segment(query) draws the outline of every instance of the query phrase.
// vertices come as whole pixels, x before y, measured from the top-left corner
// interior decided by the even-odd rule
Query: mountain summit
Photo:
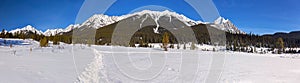
[[[20,32],[29,33],[30,32],[39,34],[39,35],[43,34],[43,32],[34,28],[33,26],[29,25],[28,25],[24,27],[20,29],[21,28],[18,28],[14,30],[9,31],[9,32],[14,34],[19,32],[20,34]]]
[[[157,27],[154,31],[156,31],[160,24],[158,21],[164,17],[164,19],[169,19],[170,22],[175,19],[177,19],[182,22],[186,25],[188,26],[192,26],[200,24],[211,24],[211,26],[217,28],[221,30],[227,31],[232,33],[243,34],[244,32],[240,30],[229,20],[224,18],[225,17],[220,17],[215,20],[214,23],[209,23],[200,21],[196,21],[189,18],[181,14],[175,13],[177,12],[172,12],[167,10],[163,11],[159,11],[143,10],[144,11],[137,12],[130,14],[119,16],[110,16],[102,14],[96,14],[91,17],[82,24],[90,27],[98,29],[99,28],[115,23],[131,17],[136,18],[144,19],[146,18],[150,18],[156,22],[154,23],[158,26]]]
[[[237,28],[229,19],[225,19],[224,17],[220,17],[214,21],[214,25],[210,25],[213,26],[216,28],[226,31],[233,33],[241,34],[245,34],[246,33],[242,31]]]
[[[196,21],[192,20],[181,14],[179,14],[175,12],[171,12],[167,10],[163,11],[159,11],[144,10],[140,12],[137,12],[130,14],[119,16],[110,16],[102,14],[98,14],[94,15],[87,20],[81,25],[86,25],[95,28],[99,28],[107,25],[112,24],[127,18],[134,17],[141,17],[145,15],[149,16],[150,17],[157,22],[162,16],[165,16],[170,18],[170,22],[172,19],[172,17],[176,18],[184,22],[186,22],[186,24],[190,26],[195,25],[199,23],[201,23],[201,21]],[[158,23],[155,24],[159,25]]]
[[[169,22],[176,21],[181,21],[186,26],[194,26],[200,24],[208,24],[212,27],[214,27],[218,29],[232,33],[240,34],[244,34],[244,32],[240,30],[229,20],[222,17],[217,18],[213,23],[204,22],[200,21],[196,21],[191,19],[187,17],[182,14],[177,14],[179,13],[169,11],[167,10],[163,11],[159,11],[143,10],[144,11],[137,12],[130,14],[119,16],[110,16],[102,14],[96,14],[92,16],[84,22],[81,24],[72,24],[67,27],[64,29],[48,29],[47,31],[43,32],[39,30],[36,29],[30,25],[20,29],[16,29],[9,32],[13,33],[20,32],[20,31],[31,32],[35,32],[38,34],[42,34],[46,36],[55,35],[63,32],[67,32],[71,31],[76,28],[87,28],[82,26],[86,26],[90,28],[98,29],[102,27],[110,25],[126,19],[132,18],[133,19],[138,19],[141,21],[139,25],[142,26],[145,20],[148,19],[152,19],[154,24],[157,25],[155,26],[157,27],[152,30],[156,33],[159,33],[158,30],[162,22],[159,22],[163,19],[167,19]]]

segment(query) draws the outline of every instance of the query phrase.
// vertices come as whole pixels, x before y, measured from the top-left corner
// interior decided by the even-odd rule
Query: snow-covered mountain
[[[45,36],[50,36],[52,33],[52,35],[56,35],[64,32],[68,32],[76,28],[79,28],[81,26],[78,24],[72,24],[70,25],[64,29],[59,28],[57,29],[49,29],[43,33]]]
[[[35,32],[40,35],[51,36],[51,35],[53,36],[60,33],[64,32],[68,32],[74,29],[79,27],[81,25],[77,24],[72,24],[70,25],[64,29],[60,28],[54,29],[48,29],[44,32],[40,31],[42,30],[37,30],[37,29],[30,25],[28,25],[22,28],[19,28],[9,31],[9,33],[13,33],[14,34],[20,32],[18,33],[22,32],[25,33],[32,32],[30,33],[35,33]]]
[[[50,29],[46,30],[43,34],[46,36],[48,36],[53,35],[53,36],[63,32],[68,32],[76,28],[79,28],[81,26],[78,24],[72,24],[70,25],[64,29],[59,28],[55,29]]]
[[[196,21],[192,20],[189,18],[181,14],[175,13],[177,12],[172,12],[167,10],[160,12],[161,11],[157,11],[143,10],[143,11],[130,14],[119,16],[111,16],[100,14],[98,14],[94,15],[87,20],[81,25],[86,25],[94,28],[98,28],[115,23],[124,19],[135,16],[136,17],[141,17],[145,15],[147,15],[153,19],[153,20],[158,21],[161,17],[166,16],[166,17],[170,17],[170,21],[174,17],[184,22],[189,26],[195,25],[203,22],[199,21]]]
[[[35,33],[35,32],[40,35],[44,33],[40,30],[35,29],[33,26],[29,25],[26,26],[22,28],[18,28],[14,30],[9,31],[9,32],[14,34],[20,32],[28,33],[29,32]]]
[[[210,26],[212,26],[225,31],[231,32],[232,33],[242,34],[246,33],[242,31],[237,28],[229,19],[225,19],[224,17],[219,17],[219,18],[215,20],[213,25]]]
[[[43,34],[46,36],[53,36],[59,33],[65,31],[62,29],[50,29],[46,30]]]
[[[78,24],[72,24],[70,25],[63,30],[62,32],[68,32],[76,28],[79,28],[81,26]]]
[[[189,18],[181,14],[175,13],[177,12],[172,12],[167,10],[163,11],[159,11],[143,10],[143,11],[130,14],[119,16],[110,16],[102,14],[98,14],[94,15],[87,20],[81,25],[84,25],[95,28],[97,29],[117,22],[130,17],[141,17],[145,16],[145,15],[150,17],[156,22],[157,26],[158,27],[159,27],[159,23],[158,20],[162,17],[169,17],[170,21],[175,18],[181,21],[187,25],[188,26],[193,26],[199,24],[209,24],[212,26],[217,28],[221,30],[227,31],[233,33],[243,34],[244,32],[240,30],[229,20],[224,18],[225,17],[220,17],[217,19],[216,19],[214,23],[210,23],[199,21],[192,20]]]
[[[240,30],[229,20],[222,17],[220,17],[217,19],[216,19],[214,23],[209,23],[200,21],[196,21],[189,18],[181,14],[175,13],[177,12],[172,12],[167,10],[163,11],[159,11],[143,10],[143,11],[125,15],[119,16],[110,16],[102,14],[96,14],[91,17],[81,24],[72,24],[67,27],[64,29],[48,29],[47,31],[43,32],[39,30],[36,29],[30,25],[20,29],[16,29],[9,32],[14,33],[15,33],[19,31],[27,32],[30,31],[34,33],[35,32],[37,32],[37,34],[42,34],[46,36],[55,35],[64,32],[68,32],[76,28],[87,28],[81,26],[86,26],[91,27],[96,29],[115,23],[123,20],[129,18],[142,19],[146,19],[150,18],[156,22],[157,28],[154,29],[154,32],[157,32],[158,28],[160,24],[159,20],[162,19],[169,19],[171,23],[174,19],[179,20],[185,24],[187,26],[192,26],[200,24],[210,24],[210,26],[217,28],[221,30],[227,31],[233,33],[243,34],[244,32]]]

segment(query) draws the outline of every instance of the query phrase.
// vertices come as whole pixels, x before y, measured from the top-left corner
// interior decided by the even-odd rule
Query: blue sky
[[[299,0],[213,0],[221,16],[229,19],[238,27],[242,30],[246,32],[252,32],[257,34],[261,34],[279,32],[286,32],[291,31],[300,30],[300,9]],[[71,24],[75,23],[76,16],[84,1],[85,0],[0,0],[0,29],[4,29],[11,30],[16,28],[23,27],[30,24],[39,29],[44,31],[49,28],[64,28]],[[150,5],[156,5],[165,7],[170,9],[181,14],[183,14],[192,19],[197,20],[201,20],[200,16],[186,3],[180,0],[117,0],[117,2],[112,5],[105,14],[112,15],[121,15],[126,14],[140,7]]]

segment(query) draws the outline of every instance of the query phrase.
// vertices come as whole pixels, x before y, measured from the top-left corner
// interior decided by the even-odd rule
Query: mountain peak
[[[210,26],[212,26],[222,30],[227,31],[231,33],[244,34],[246,33],[242,31],[237,28],[229,19],[225,19],[225,18],[220,16],[220,17],[215,20],[213,25]]]
[[[42,31],[36,29],[32,26],[30,25],[28,25],[24,27],[20,29],[21,28],[18,28],[14,30],[10,31],[10,33],[14,33],[12,34],[19,32],[26,32],[24,33],[29,32],[35,33],[36,32],[38,34],[43,34]]]
[[[24,28],[29,30],[30,29],[35,29],[33,26],[29,25],[25,26]]]
[[[158,11],[146,10],[142,10],[144,11],[135,12],[133,13],[120,16],[111,16],[103,14],[96,14],[92,16],[82,24],[72,24],[67,27],[64,29],[49,29],[44,32],[44,33],[41,31],[36,29],[32,26],[30,25],[28,25],[20,29],[19,28],[14,30],[10,31],[12,33],[21,32],[19,31],[28,32],[37,32],[37,34],[42,34],[46,36],[55,35],[62,32],[68,32],[74,29],[75,28],[80,28],[84,25],[90,27],[98,29],[99,28],[118,22],[124,19],[132,17],[142,19],[149,18],[154,20],[156,24],[156,28],[155,28],[152,30],[156,33],[158,33],[158,27],[160,27],[160,22],[157,22],[161,19],[159,18],[165,18],[170,19],[170,22],[174,19],[180,20],[182,22],[186,25],[189,26],[193,26],[199,24],[207,24],[213,27],[215,27],[221,30],[227,31],[233,33],[243,33],[241,34],[245,33],[241,31],[228,19],[223,18],[225,17],[220,17],[216,19],[213,23],[204,22],[200,21],[195,21],[181,14],[167,10],[163,11]],[[143,23],[142,21],[141,24]]]
[[[59,33],[65,31],[62,29],[47,29],[43,34],[46,36],[51,36],[52,35],[53,36]]]
[[[82,24],[85,25],[95,28],[98,28],[115,23],[121,20],[134,16],[141,16],[146,15],[150,16],[153,20],[159,20],[160,17],[165,16],[170,17],[170,20],[173,16],[174,17],[182,21],[187,23],[188,27],[189,26],[195,25],[201,23],[201,21],[196,21],[192,20],[189,18],[181,14],[175,13],[177,12],[172,12],[168,10],[162,11],[142,10],[144,11],[135,12],[130,14],[119,16],[110,16],[102,14],[96,14],[91,17],[86,21]]]
[[[141,10],[143,11],[135,12],[130,14],[119,16],[110,16],[102,14],[96,14],[91,17],[80,26],[85,25],[94,28],[98,29],[99,28],[112,24],[127,18],[132,17],[136,17],[140,18],[141,17],[146,16],[145,18],[149,17],[153,19],[158,27],[153,30],[155,31],[157,30],[160,24],[158,22],[161,17],[169,17],[171,23],[171,20],[175,18],[181,21],[188,26],[193,26],[199,24],[212,24],[211,26],[215,27],[219,29],[233,33],[242,34],[246,33],[242,31],[237,28],[230,20],[220,16],[220,17],[216,19],[213,23],[204,22],[200,21],[196,21],[191,19],[187,17],[182,14],[178,14],[178,13],[167,10],[163,11]]]
[[[225,18],[220,16],[220,17],[215,20],[214,23],[216,24],[220,24],[225,23],[229,21],[229,19],[225,19]]]
[[[173,17],[177,18],[177,19],[182,21],[185,22],[191,22],[186,25],[191,26],[198,24],[199,23],[201,23],[201,21],[195,21],[189,18],[182,14],[176,13],[178,12],[173,12],[168,10],[160,11],[144,10],[143,11],[134,13],[131,15],[139,15],[141,16],[146,14],[150,15],[152,19],[157,20],[161,17],[164,16],[171,17],[169,18]]]

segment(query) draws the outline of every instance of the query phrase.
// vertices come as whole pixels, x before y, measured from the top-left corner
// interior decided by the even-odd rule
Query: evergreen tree
[[[88,47],[92,47],[91,46],[93,43],[92,39],[88,39],[87,41]]]
[[[51,41],[54,41],[54,37],[51,33],[48,39]]]
[[[40,40],[40,47],[47,47],[48,45],[48,40],[45,36],[44,38]]]
[[[4,38],[5,36],[5,29],[3,29],[0,34],[0,38]]]
[[[135,44],[136,43],[131,42],[129,43],[130,47],[136,47]]]
[[[183,49],[185,50],[186,48],[186,44],[184,43]]]
[[[5,33],[5,38],[13,38],[13,34],[11,33],[7,33],[6,35]]]
[[[194,50],[197,48],[194,42],[192,42],[191,47],[191,48],[189,49]]]
[[[53,45],[59,45],[59,40],[60,40],[59,36],[54,36],[53,39]]]
[[[282,37],[278,38],[276,43],[276,47],[278,50],[279,55],[281,53],[284,51],[284,42],[282,38],[280,38]]]
[[[238,45],[236,39],[233,45],[233,51],[238,51],[238,46],[237,48]]]
[[[25,34],[22,32],[20,32],[19,38],[25,40]]]
[[[168,47],[174,49],[175,48],[174,44],[172,44]]]
[[[166,31],[163,35],[162,41],[164,50],[167,51],[168,51],[167,46],[168,48],[169,40],[169,35]]]
[[[143,40],[143,37],[140,37],[139,42],[139,46],[137,47],[146,47],[144,46],[145,44]]]
[[[33,39],[37,41],[41,40],[40,39],[40,36],[38,35],[36,31],[35,31],[33,35]]]

